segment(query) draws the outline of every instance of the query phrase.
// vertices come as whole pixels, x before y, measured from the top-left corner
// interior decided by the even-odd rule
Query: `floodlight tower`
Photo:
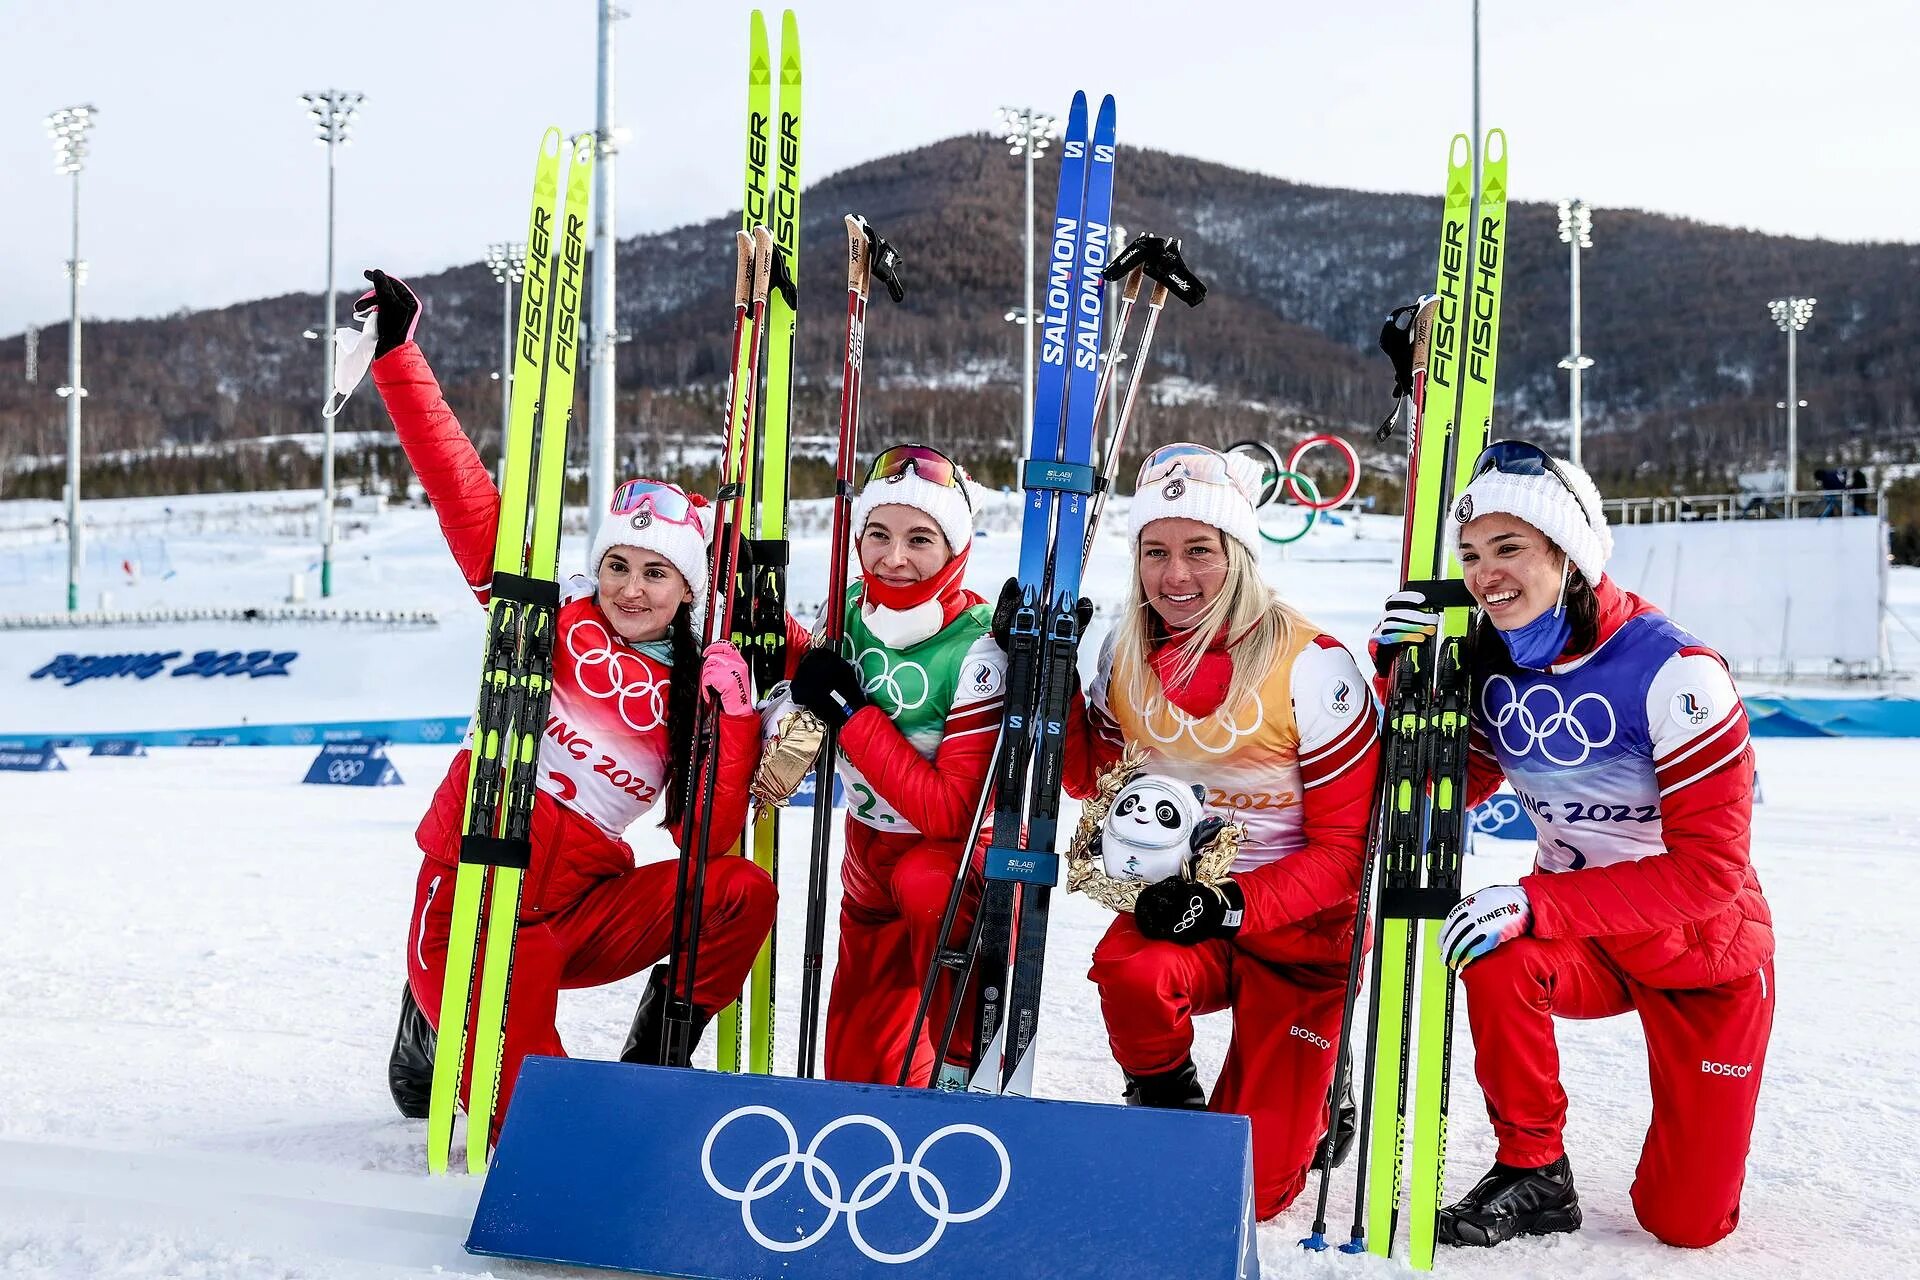
[[[1025,158],[1025,200],[1024,211],[1025,283],[1024,308],[1017,318],[1010,311],[1006,318],[1023,325],[1024,378],[1022,392],[1024,441],[1031,441],[1033,426],[1033,348],[1035,247],[1034,224],[1034,163],[1050,144],[1058,123],[1057,118],[1029,107],[1000,107],[995,115],[1010,156]]]
[[[1792,509],[1792,496],[1797,490],[1797,408],[1800,402],[1797,391],[1797,333],[1805,329],[1818,299],[1791,295],[1769,301],[1769,309],[1776,326],[1788,336],[1787,441],[1786,477],[1788,510]]]
[[[89,104],[59,109],[44,120],[56,148],[56,174],[72,177],[71,224],[71,254],[66,264],[70,296],[68,381],[55,392],[66,400],[68,422],[66,508],[68,544],[68,575],[67,606],[70,612],[77,611],[80,556],[79,518],[81,402],[86,393],[81,377],[81,323],[77,294],[84,279],[87,265],[79,258],[79,177],[87,151],[86,140],[96,111]]]
[[[334,418],[324,411],[331,408],[334,394],[334,335],[336,318],[335,279],[335,149],[350,142],[350,128],[365,95],[358,92],[330,88],[301,96],[316,127],[316,142],[327,150],[327,212],[325,310],[320,335],[323,358],[323,441],[321,535],[322,547],[321,592],[323,597],[331,596],[334,529]]]
[[[1558,231],[1560,240],[1570,245],[1570,353],[1559,362],[1559,367],[1569,371],[1570,441],[1570,461],[1581,466],[1582,404],[1582,371],[1595,363],[1581,352],[1581,249],[1592,247],[1591,233],[1592,223],[1590,207],[1583,200],[1573,199],[1558,202]]]

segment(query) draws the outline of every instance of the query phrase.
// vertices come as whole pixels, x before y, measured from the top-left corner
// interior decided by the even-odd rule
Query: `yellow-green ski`
[[[770,183],[770,150],[772,143],[772,69],[764,15],[756,8],[750,15],[746,160],[741,231],[751,236],[755,228],[767,225]],[[741,1004],[737,1000],[724,1008],[715,1020],[717,1070],[736,1073],[742,1068]],[[748,368],[747,355],[743,348],[733,374],[735,397],[729,420],[730,434],[736,427]],[[746,468],[743,511],[751,509],[755,479],[753,466]],[[761,957],[769,956],[772,943],[770,937]],[[739,615],[744,626],[751,615],[744,610]],[[746,638],[738,627],[734,639],[738,642]],[[747,991],[752,992],[754,979],[750,973]],[[742,852],[737,842],[732,853]],[[755,973],[761,964],[756,959]]]
[[[1491,433],[1507,208],[1507,153],[1503,132],[1490,130],[1482,150],[1482,172],[1469,271],[1470,300],[1462,343],[1460,409],[1449,496],[1462,492],[1472,480],[1472,468]],[[1440,957],[1438,920],[1430,920],[1420,931],[1421,983],[1409,1214],[1410,1264],[1417,1270],[1432,1270],[1436,1240],[1437,1214],[1444,1197],[1444,1164],[1455,990],[1454,975]],[[1456,605],[1444,611],[1436,657],[1434,706],[1429,731],[1435,739],[1425,875],[1428,888],[1459,897],[1467,820],[1464,812],[1469,688],[1463,649],[1472,611]],[[1446,576],[1459,579],[1462,566],[1450,555],[1443,569]]]
[[[1379,895],[1363,1108],[1364,1199],[1364,1240],[1369,1252],[1389,1256],[1405,1182],[1410,1052],[1409,1017],[1415,995],[1420,848],[1427,802],[1423,750],[1431,673],[1417,647],[1396,666],[1389,688],[1383,738]],[[1406,522],[1401,566],[1403,582],[1423,581],[1439,576],[1440,533],[1449,497],[1448,450],[1458,406],[1460,347],[1467,304],[1472,194],[1472,141],[1460,134],[1450,144],[1434,308],[1427,337],[1427,363],[1418,376],[1415,423],[1411,433]]]
[[[552,632],[558,597],[554,581],[567,425],[570,417],[592,148],[590,137],[572,145],[564,208],[560,202],[560,163],[569,146],[558,129],[549,129],[541,140],[527,240],[527,267],[515,344],[515,368],[480,698],[476,711],[459,872],[456,881],[429,1110],[428,1165],[433,1173],[447,1172],[464,1063],[472,1043],[473,1077],[468,1091],[467,1168],[484,1172],[497,1087],[521,873],[528,864],[535,760],[549,694]],[[476,965],[482,909],[489,911],[484,963]],[[470,1027],[476,977],[481,991]]]
[[[783,14],[779,70],[780,88],[772,151],[774,180],[768,197],[775,250],[775,288],[768,303],[767,376],[763,425],[757,439],[759,486],[753,505],[754,570],[751,590],[753,629],[748,648],[763,693],[784,676],[789,442],[799,258],[801,112],[801,61],[796,15],[790,9]],[[774,996],[775,936],[770,932],[750,972],[748,991],[748,1071],[771,1074],[774,1044]],[[752,824],[753,860],[778,882],[779,811],[764,806]]]
[[[565,207],[556,231],[554,274],[549,300],[553,328],[540,412],[541,422],[526,577],[554,589],[564,489],[566,441],[572,417],[579,348],[578,322],[584,281],[589,202],[596,147],[591,134],[576,138],[567,177]],[[469,1098],[469,1169],[485,1171],[485,1146],[472,1138],[490,1132],[504,1050],[504,1026],[524,868],[501,865],[494,874],[474,1038],[473,1072]],[[524,842],[530,838],[539,745],[544,735],[550,693],[557,591],[552,602],[530,611],[522,658],[523,704],[511,727],[506,769],[507,805],[501,834],[509,841]]]

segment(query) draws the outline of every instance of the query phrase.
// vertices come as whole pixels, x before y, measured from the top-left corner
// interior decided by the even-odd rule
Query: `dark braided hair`
[[[693,623],[691,603],[682,603],[676,613],[670,630],[672,659],[668,704],[668,745],[675,762],[668,781],[664,823],[670,826],[678,824],[691,808],[692,771],[688,767],[693,755],[693,738],[698,709],[700,668],[702,659]]]

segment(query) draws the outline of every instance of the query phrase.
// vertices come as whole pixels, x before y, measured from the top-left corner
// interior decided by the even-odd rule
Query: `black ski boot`
[[[668,1005],[667,966],[663,964],[654,968],[638,1005],[632,1026],[620,1055],[620,1061],[632,1064],[686,1066],[713,1015],[693,1010],[692,1026],[685,1060],[665,1063],[664,1044]]]
[[[428,1117],[437,1037],[434,1029],[412,996],[409,984],[403,984],[399,1021],[389,1063],[389,1084],[393,1099],[401,1115],[409,1119],[422,1119]]]
[[[1125,1073],[1126,1089],[1123,1096],[1126,1105],[1174,1109],[1205,1110],[1207,1105],[1204,1091],[1198,1080],[1196,1067],[1189,1057],[1178,1066],[1166,1072],[1143,1076]]]
[[[1564,1154],[1549,1165],[1526,1169],[1496,1162],[1467,1195],[1438,1214],[1437,1240],[1448,1245],[1493,1246],[1518,1235],[1535,1235],[1575,1231],[1582,1225],[1582,1215],[1568,1160]]]
[[[1331,1147],[1331,1165],[1335,1168],[1342,1166],[1350,1153],[1357,1129],[1357,1110],[1352,1097],[1351,1078],[1348,1079],[1344,1093],[1336,1110],[1331,1137],[1324,1137],[1316,1155],[1312,1168],[1325,1174],[1328,1168],[1329,1144]]]

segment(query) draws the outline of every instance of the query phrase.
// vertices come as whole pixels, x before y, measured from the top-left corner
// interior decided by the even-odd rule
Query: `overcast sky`
[[[143,316],[319,287],[324,275],[324,161],[298,93],[336,85],[368,95],[352,144],[339,154],[338,250],[343,288],[369,263],[406,274],[480,258],[487,242],[523,233],[531,156],[544,125],[591,128],[594,109],[594,0],[0,0],[6,67],[0,78],[0,164],[7,178],[0,227],[0,335],[65,319],[69,181],[56,177],[42,118],[56,107],[89,102],[99,111],[83,181],[84,315]],[[1123,146],[1152,145],[1304,182],[1396,191],[1438,191],[1448,137],[1470,123],[1470,0],[1382,0],[1342,6],[1296,0],[855,2],[810,0],[799,7],[806,80],[804,172],[808,182],[855,163],[991,124],[995,106],[1025,102],[1062,113],[1074,88],[1117,94]],[[1920,141],[1907,63],[1920,41],[1920,4],[1858,0],[1592,0],[1584,5],[1483,0],[1483,123],[1508,129],[1516,200],[1581,195],[1599,207],[1637,207],[1800,236],[1915,241]],[[625,0],[635,15],[618,25],[617,117],[634,135],[619,159],[618,226],[622,236],[701,220],[738,205],[748,4],[721,0]],[[1603,212],[1595,252],[1607,252]]]

